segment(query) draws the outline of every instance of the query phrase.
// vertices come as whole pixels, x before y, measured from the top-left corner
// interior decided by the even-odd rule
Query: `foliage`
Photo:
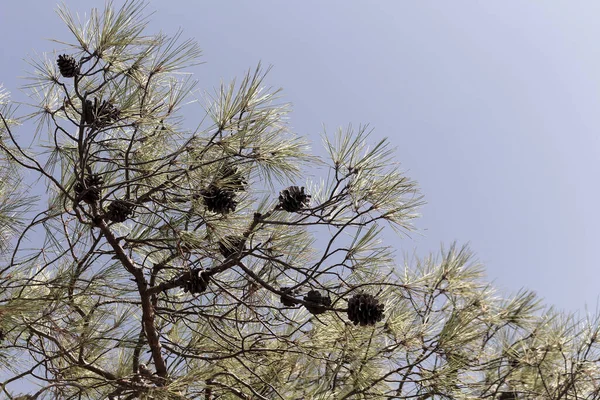
[[[265,87],[265,73],[260,66],[248,72],[239,83],[223,84],[205,99],[205,116],[196,129],[188,129],[182,116],[183,106],[192,107],[203,100],[194,98],[196,83],[185,69],[198,63],[201,51],[194,41],[163,35],[146,35],[145,3],[130,0],[118,10],[109,3],[104,11],[93,10],[88,21],[80,22],[63,6],[57,12],[75,38],[60,55],[32,62],[35,70],[27,85],[35,104],[32,112],[18,118],[5,92],[0,93],[2,176],[0,187],[0,227],[5,265],[0,270],[0,364],[5,369],[0,388],[7,399],[26,389],[31,399],[369,399],[392,398],[433,399],[599,399],[598,318],[581,319],[541,308],[533,293],[522,292],[505,301],[483,282],[483,270],[466,247],[451,246],[437,257],[398,262],[383,237],[408,233],[422,199],[415,183],[399,171],[386,139],[370,147],[367,127],[341,129],[332,137],[325,135],[326,160],[312,155],[306,141],[289,131],[285,118],[290,108],[279,100],[279,91]],[[34,171],[47,186],[49,203],[32,211],[33,197],[16,189],[18,170]],[[33,120],[38,126],[31,147],[16,135],[21,123],[26,131]],[[326,179],[312,181],[302,178],[309,168]]]

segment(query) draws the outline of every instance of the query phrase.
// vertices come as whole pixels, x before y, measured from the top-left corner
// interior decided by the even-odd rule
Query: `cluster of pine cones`
[[[225,215],[235,210],[238,203],[235,199],[238,192],[243,191],[247,182],[235,166],[226,164],[217,175],[212,183],[206,188],[200,191],[204,204],[209,211]],[[304,187],[291,186],[280,192],[278,208],[290,212],[297,212],[309,205],[311,196],[305,193]]]
[[[348,319],[356,325],[366,326],[375,324],[384,318],[384,305],[380,303],[378,299],[369,294],[359,293],[350,298],[347,311]],[[328,307],[331,307],[331,300],[329,296],[325,296],[316,290],[311,290],[304,296],[303,300],[309,304],[305,304],[306,309],[313,315],[317,315],[326,312]],[[283,305],[287,307],[294,307],[301,302],[291,295],[298,294],[292,292],[291,288],[281,286],[280,291],[284,293],[280,298]]]
[[[85,175],[83,182],[77,182],[74,186],[74,190],[77,200],[90,204],[100,201],[102,194],[102,187],[104,180],[101,175],[92,173],[90,173]],[[133,214],[134,204],[124,200],[117,199],[110,202],[105,215],[108,220],[115,222],[124,222]]]
[[[225,215],[235,210],[238,203],[235,199],[237,192],[244,190],[246,182],[235,166],[225,165],[212,184],[199,192],[208,211]],[[372,295],[360,293],[353,296],[348,303],[348,318],[356,325],[372,325],[383,319],[384,306]],[[119,118],[120,110],[109,101],[94,98],[94,102],[85,99],[82,112],[84,122],[97,128],[105,127]],[[309,205],[311,196],[305,193],[304,187],[290,186],[280,192],[278,208],[291,213],[298,212]],[[88,203],[100,201],[103,178],[97,174],[88,174],[82,182],[76,183],[74,189],[78,199]],[[310,290],[303,298],[307,310],[314,315],[323,314],[331,305],[331,297],[322,295],[318,290]],[[204,270],[198,268],[190,271],[190,278],[182,284],[183,292],[201,293],[207,290],[209,279]],[[123,200],[114,200],[109,204],[106,214],[107,219],[116,222],[124,222],[133,212],[133,205]],[[58,57],[57,62],[61,76],[71,79],[80,73],[79,63],[71,56],[63,54]],[[244,238],[230,236],[218,244],[220,252],[226,259],[237,253],[243,245]],[[280,288],[285,293],[281,297],[282,305],[293,308],[299,303],[288,288]]]
[[[228,167],[222,178],[232,178],[233,187],[223,187],[213,184],[201,192],[206,206],[211,211],[224,214],[235,210],[236,203],[234,199],[236,190],[242,190],[245,183],[234,167]],[[369,294],[359,293],[349,299],[347,312],[349,320],[356,325],[366,326],[375,324],[384,318],[384,305],[380,303],[378,299]],[[300,211],[309,205],[311,196],[305,193],[305,187],[291,186],[280,192],[278,208],[291,213]],[[323,295],[317,290],[310,290],[303,298],[304,302],[309,303],[304,305],[311,314],[316,315],[326,312],[332,303],[330,297]],[[238,237],[229,237],[224,241],[219,243],[220,252],[226,258],[236,254],[240,249],[244,238]],[[279,290],[285,293],[279,298],[285,307],[294,307],[301,302],[295,299],[290,288],[283,287]]]
[[[82,103],[82,116],[85,123],[98,129],[103,128],[107,126],[118,119],[120,115],[120,110],[113,104],[109,101],[105,100],[100,100],[94,97],[94,101],[87,99]],[[58,56],[57,63],[60,74],[66,78],[72,78],[77,76],[80,72],[80,64],[70,55],[63,54]]]

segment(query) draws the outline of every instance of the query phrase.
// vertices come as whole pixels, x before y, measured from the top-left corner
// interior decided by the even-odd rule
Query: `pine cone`
[[[190,271],[190,279],[185,281],[182,285],[184,292],[189,292],[193,294],[198,294],[203,292],[207,289],[210,278],[203,269],[199,268],[195,268]]]
[[[310,313],[315,315],[324,313],[326,311],[325,307],[331,306],[331,300],[329,296],[326,297],[321,295],[321,293],[315,290],[310,290],[304,298],[304,302],[313,303],[305,306]]]
[[[498,398],[500,400],[516,400],[518,399],[517,395],[513,392],[502,392]]]
[[[348,303],[348,318],[356,325],[360,324],[362,326],[373,325],[377,322],[382,320],[384,316],[383,312],[384,310],[384,305],[379,303],[378,299],[369,294],[360,293],[353,296]]]
[[[100,188],[94,186],[86,188],[85,186],[78,182],[75,186],[75,192],[77,195],[79,200],[82,200],[87,203],[90,204],[100,200],[101,196],[101,192]]]
[[[280,296],[280,299],[283,305],[287,307],[295,307],[298,303],[291,295],[292,293],[291,288],[283,287],[279,289],[286,294]]]
[[[121,200],[113,200],[109,205],[107,210],[106,217],[110,220],[114,222],[124,222],[133,212],[133,205],[127,201]]]
[[[85,123],[99,129],[109,125],[120,117],[120,111],[112,102],[104,100],[101,103],[97,97],[95,97],[93,102],[89,99],[84,102],[82,111]]]
[[[103,177],[98,174],[87,175],[84,179],[84,183],[77,182],[74,187],[75,194],[77,195],[78,200],[82,200],[87,203],[90,204],[100,200],[101,196],[101,190],[100,186],[104,183]]]
[[[289,212],[296,212],[302,209],[309,204],[311,196],[304,193],[304,187],[291,186],[284,190],[280,192],[279,199],[279,207]]]
[[[63,77],[69,78],[73,77],[79,73],[79,67],[76,61],[73,57],[69,55],[64,54],[58,56],[57,63],[60,72]]]
[[[120,110],[109,101],[103,100],[101,104],[98,105],[99,101],[95,98],[95,123],[98,128],[102,128],[109,125],[120,117]]]
[[[240,250],[240,246],[242,246],[245,241],[245,238],[238,236],[226,236],[223,240],[219,242],[219,248],[220,252],[226,259],[233,255],[237,255]],[[243,246],[241,250],[245,250],[245,246]]]
[[[205,205],[209,211],[225,215],[232,211],[235,211],[237,203],[234,199],[235,195],[233,191],[221,188],[213,184],[211,184],[208,188],[200,191]]]

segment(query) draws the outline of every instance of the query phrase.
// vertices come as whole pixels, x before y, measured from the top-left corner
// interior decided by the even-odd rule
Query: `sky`
[[[566,2],[380,1],[229,1],[153,0],[147,8],[152,14],[149,31],[173,34],[181,27],[184,37],[196,38],[203,50],[203,64],[192,69],[202,89],[209,90],[254,68],[259,63],[273,66],[266,83],[283,89],[283,100],[293,103],[290,125],[295,132],[309,137],[318,149],[323,126],[330,132],[341,126],[369,123],[374,130],[373,142],[387,136],[397,148],[397,158],[406,174],[419,183],[426,201],[412,237],[396,240],[399,253],[422,255],[454,242],[469,245],[486,268],[487,278],[503,293],[513,293],[523,287],[535,291],[548,304],[567,311],[595,310],[598,304],[600,272],[596,253],[600,222],[600,191],[597,184],[600,174],[600,26],[597,22],[600,3],[593,1]],[[70,34],[55,13],[53,1],[24,0],[3,3],[0,13],[0,34],[4,38],[0,56],[0,82],[19,99],[24,99],[19,91],[25,71],[33,69],[23,60],[46,51],[60,51],[63,47],[47,39],[67,39]],[[103,8],[104,1],[65,2],[83,15],[93,6]],[[200,121],[196,107],[188,117]]]

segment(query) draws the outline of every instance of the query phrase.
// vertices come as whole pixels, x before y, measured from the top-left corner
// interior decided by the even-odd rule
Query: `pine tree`
[[[183,72],[200,61],[201,50],[194,41],[147,32],[143,1],[127,1],[122,7],[93,10],[87,21],[80,22],[63,6],[58,13],[75,39],[45,61],[37,62],[30,88],[38,106],[18,118],[5,91],[0,93],[0,149],[3,155],[0,171],[0,249],[4,255],[0,272],[0,361],[2,398],[71,399],[576,399],[600,399],[600,354],[598,317],[579,318],[543,308],[532,293],[524,291],[502,300],[483,279],[483,269],[467,248],[453,245],[430,257],[400,264],[382,237],[410,232],[422,200],[417,184],[400,171],[386,139],[374,143],[367,127],[340,129],[334,136],[324,136],[328,157],[313,156],[305,139],[292,133],[285,122],[289,107],[265,83],[265,73],[259,65],[238,83],[222,84],[206,104],[207,117],[197,130],[187,131],[180,121],[198,117],[183,107],[195,94],[196,82]],[[35,203],[17,185],[21,170],[34,171],[49,188],[49,198]],[[16,132],[30,127],[36,121],[39,146],[26,149]],[[308,170],[319,179],[306,179]]]

